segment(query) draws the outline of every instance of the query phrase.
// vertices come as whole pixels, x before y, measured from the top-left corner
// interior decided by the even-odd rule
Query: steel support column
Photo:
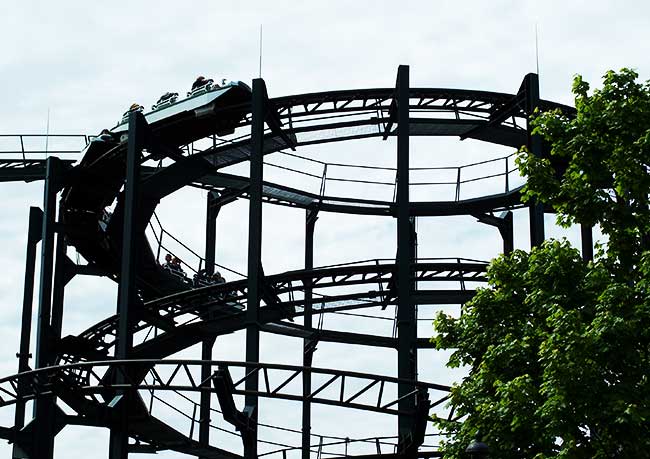
[[[492,213],[486,214],[474,214],[478,221],[480,222],[497,228],[503,240],[503,254],[510,254],[514,249],[514,240],[513,217],[512,211],[507,211],[498,216],[493,215]]]
[[[398,68],[396,91],[397,107],[397,211],[397,286],[398,378],[416,380],[416,345],[417,332],[414,307],[412,303],[411,266],[413,259],[411,235],[409,186],[409,67],[403,65]],[[415,409],[415,397],[413,385],[399,383],[398,388],[399,404],[398,427],[400,451],[408,457],[415,457],[411,447],[414,423],[413,413]]]
[[[57,232],[56,241],[56,251],[53,292],[52,305],[52,316],[51,321],[52,337],[55,342],[61,339],[63,320],[64,297],[65,287],[70,278],[69,276],[67,262],[67,244],[63,230]],[[60,208],[59,213],[59,221],[62,221],[61,215],[62,213]]]
[[[56,219],[56,202],[59,185],[60,161],[55,157],[48,157],[46,164],[46,173],[44,197],[44,209],[42,223],[41,267],[36,342],[35,369],[49,366],[53,360],[52,332],[51,325],[53,274],[54,260],[54,238]],[[38,396],[34,403],[34,433],[33,454],[36,459],[48,459],[53,458],[55,430],[55,403],[52,396]]]
[[[206,216],[205,262],[205,270],[206,276],[210,276],[215,272],[216,230],[216,220],[218,216],[220,208],[217,204],[217,198],[213,192],[209,192],[207,197]],[[211,391],[202,391],[200,397],[199,443],[205,447],[209,446],[211,413]],[[201,359],[205,361],[212,360],[212,351],[216,338],[207,338],[202,341]],[[201,367],[201,381],[207,381],[213,372],[210,364],[203,364]]]
[[[199,444],[204,447],[209,446],[211,413],[211,392],[208,390],[203,390],[200,395],[200,409],[199,432]],[[202,343],[201,360],[208,361],[212,361],[212,351],[216,338],[203,339]],[[212,369],[210,364],[201,365],[201,381],[208,381],[212,374]],[[205,459],[203,456],[201,459]]]
[[[311,401],[307,398],[311,393],[311,371],[305,370],[303,373],[303,391],[302,414],[302,459],[309,459],[310,455],[311,431]],[[314,266],[313,258],[314,238],[314,232],[317,219],[318,210],[307,209],[306,214],[305,237],[305,270],[311,270]],[[304,326],[307,331],[313,331],[313,325],[312,302],[313,296],[311,282],[310,280],[305,283],[304,295],[305,299],[304,314]],[[310,337],[304,339],[303,348],[303,367],[312,367],[314,347],[313,339]]]
[[[21,331],[19,350],[17,354],[18,360],[18,372],[21,373],[30,370],[29,366],[32,317],[32,309],[35,273],[36,251],[36,247],[42,236],[42,229],[43,213],[41,209],[37,207],[30,207],[27,240],[22,314]],[[26,403],[20,399],[16,402],[15,413],[15,420],[14,424],[17,431],[21,430],[24,426],[25,410]],[[17,393],[21,394],[25,392],[24,384],[28,381],[20,380],[17,389]],[[14,457],[22,457],[17,450],[16,445],[14,445]]]
[[[259,312],[261,293],[261,286],[262,204],[263,159],[263,146],[266,88],[263,78],[253,79],[252,98],[251,154],[250,165],[248,269],[248,284],[246,322],[246,361],[254,363],[259,362],[259,341],[260,337],[259,320]],[[250,394],[245,396],[245,412],[250,418],[249,425],[256,426],[258,414],[258,396]],[[244,444],[244,457],[248,459],[257,458],[257,429],[249,437],[248,444]],[[245,382],[245,390],[250,391],[258,391],[258,375],[255,371]]]
[[[513,213],[509,210],[503,217],[503,224],[498,228],[503,240],[503,250],[504,254],[511,254],[514,250],[514,238],[513,217]]]
[[[540,158],[543,154],[542,140],[540,136],[532,134],[532,127],[530,118],[539,106],[540,99],[538,75],[531,73],[526,75],[523,83],[526,99],[527,129],[527,147],[530,152]],[[545,238],[544,225],[544,205],[532,200],[529,206],[530,236],[530,243],[532,247],[541,245]]]
[[[124,217],[122,237],[121,266],[118,293],[117,313],[119,317],[115,349],[115,359],[129,359],[133,344],[133,333],[131,325],[131,308],[137,300],[136,271],[138,262],[135,232],[139,203],[140,161],[147,125],[143,115],[135,110],[129,113],[129,124],[124,195]],[[115,399],[115,408],[118,414],[116,423],[111,427],[110,434],[109,459],[126,459],[128,455],[128,393],[118,392]],[[123,373],[117,371],[116,378],[118,384],[126,381]]]
[[[582,256],[583,260],[587,262],[593,260],[594,253],[593,234],[593,229],[591,226],[582,224],[581,227],[581,240]]]
[[[218,198],[215,194],[215,192],[209,192],[207,197],[206,216],[205,256],[205,266],[206,274],[209,276],[213,274],[215,270],[216,236],[216,221],[221,207],[218,204]]]

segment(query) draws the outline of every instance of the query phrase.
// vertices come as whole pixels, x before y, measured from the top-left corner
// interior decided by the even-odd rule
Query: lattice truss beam
[[[460,185],[476,178],[461,178],[461,167],[457,173],[454,202],[429,203],[386,201],[326,197],[327,166],[324,162],[320,193],[314,196],[262,181],[263,155],[307,145],[399,134],[400,143],[410,136],[459,136],[517,148],[529,141],[528,116],[537,105],[543,110],[563,106],[539,101],[536,75],[528,75],[516,95],[463,90],[400,88],[335,91],[269,99],[262,79],[255,82],[253,97],[244,90],[235,105],[203,107],[200,118],[189,113],[166,125],[164,119],[152,129],[142,113],[129,113],[129,129],[117,138],[85,139],[84,160],[68,174],[65,162],[34,157],[44,150],[25,147],[26,136],[14,136],[22,158],[0,160],[0,180],[47,178],[42,244],[48,282],[38,306],[55,310],[51,335],[62,321],[63,287],[75,274],[101,274],[120,281],[120,295],[119,314],[108,318],[79,335],[56,339],[56,347],[41,346],[49,340],[49,319],[39,312],[39,340],[35,370],[30,370],[23,351],[20,374],[0,379],[0,406],[16,404],[17,409],[32,399],[39,413],[28,426],[0,430],[1,435],[36,451],[32,456],[53,455],[53,438],[65,424],[111,426],[111,457],[125,458],[129,452],[153,452],[168,448],[206,458],[235,459],[239,456],[209,445],[209,398],[204,395],[217,393],[225,419],[241,433],[246,456],[257,457],[257,397],[344,407],[397,416],[400,424],[395,451],[410,459],[421,445],[431,409],[453,420],[453,407],[442,407],[449,398],[449,386],[413,381],[418,373],[402,378],[311,367],[310,357],[300,366],[259,363],[259,330],[304,338],[304,353],[309,357],[320,340],[398,349],[398,361],[405,362],[425,346],[414,325],[411,341],[404,346],[405,335],[379,336],[323,329],[323,314],[367,308],[384,309],[397,303],[397,266],[394,259],[310,269],[267,276],[263,272],[259,253],[249,256],[251,278],[197,288],[164,272],[152,250],[142,250],[138,259],[130,246],[137,239],[147,247],[145,231],[161,199],[188,184],[221,191],[214,205],[220,206],[241,197],[253,196],[252,203],[260,209],[262,200],[309,209],[397,215],[403,224],[412,215],[441,215],[451,211],[482,216],[499,208],[511,209],[518,201],[517,190],[509,187],[509,158],[497,158],[506,168],[492,176],[506,177],[504,192],[481,203],[461,201]],[[401,313],[419,305],[463,304],[473,296],[475,286],[486,281],[486,264],[472,260],[407,260],[402,249],[398,250]],[[212,347],[215,337],[246,329],[247,362],[180,361],[163,359],[195,344]],[[176,394],[192,404],[188,436],[153,417],[154,402],[167,404],[159,393]],[[259,166],[248,178],[220,174],[219,169],[248,161]],[[79,267],[65,256],[66,244],[73,245],[90,264]],[[321,314],[318,327],[295,325],[293,319],[307,313]],[[251,226],[261,230],[261,216],[251,211]],[[60,222],[55,216],[58,191],[62,192]],[[134,267],[147,264],[149,270],[136,277]],[[201,424],[200,443],[193,439],[195,424]],[[77,414],[63,414],[57,398]],[[201,396],[202,419],[198,421],[196,396]],[[408,127],[398,132],[397,111]],[[309,434],[303,437],[303,458],[309,448]],[[57,282],[53,295],[47,294],[53,277]],[[400,179],[401,197],[410,182]],[[398,169],[408,177],[408,160]],[[53,276],[55,231],[57,271]],[[235,397],[246,399],[243,409],[238,408]],[[397,179],[382,184],[397,189]],[[48,438],[48,445],[31,441]],[[123,267],[112,263],[121,256]],[[111,216],[106,210],[116,200]],[[45,136],[45,154],[51,151]],[[140,296],[135,295],[136,278]]]
[[[316,269],[311,271],[299,271],[270,276],[265,279],[265,303],[262,316],[267,323],[290,319],[301,315],[305,303],[304,294],[305,285],[310,285],[314,293],[314,314],[374,307],[384,307],[395,302],[394,277],[396,268],[393,263],[377,263]],[[246,279],[195,289],[148,302],[137,314],[138,320],[133,333],[141,339],[134,352],[142,358],[148,358],[148,343],[163,342],[173,342],[175,337],[188,334],[189,330],[209,329],[211,333],[229,333],[243,328],[246,305],[247,289]],[[420,304],[465,302],[474,292],[466,287],[466,283],[485,283],[486,262],[421,262],[414,266],[413,278],[421,287],[414,294]],[[114,343],[117,327],[117,317],[113,316],[97,324],[77,337],[64,338],[61,347],[66,357],[75,359],[81,355],[91,359],[106,357]],[[457,285],[457,289],[428,290],[421,286],[449,281]],[[169,344],[168,353],[177,348]]]
[[[262,377],[262,386],[256,394],[263,397],[298,401],[302,399],[298,382],[306,367],[276,364],[217,361],[209,363],[215,370],[208,379],[200,380],[200,368],[204,361],[146,360],[136,360],[122,361],[106,361],[77,363],[36,370],[0,379],[0,406],[7,406],[19,400],[28,401],[38,396],[57,395],[65,400],[70,395],[63,389],[72,387],[89,402],[105,405],[112,400],[111,393],[119,389],[142,391],[170,391],[191,392],[212,391],[217,368],[232,370],[237,368],[244,375],[232,385],[232,395],[245,395],[244,382],[254,374],[259,373]],[[398,414],[396,385],[401,381],[392,377],[329,369],[308,367],[315,379],[314,389],[307,397],[315,403],[353,408],[387,414]],[[448,399],[449,386],[418,381],[408,381],[416,387],[412,395],[420,394],[429,409],[438,406]],[[118,373],[125,377],[125,382],[120,384],[114,382]],[[21,383],[26,390],[19,395],[17,387]],[[428,402],[429,393],[439,394]],[[140,377],[144,367],[144,377]]]

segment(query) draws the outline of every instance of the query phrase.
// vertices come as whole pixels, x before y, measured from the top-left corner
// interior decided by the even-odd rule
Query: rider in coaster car
[[[207,274],[205,269],[200,269],[193,277],[193,282],[195,287],[200,287],[206,285],[207,281]]]
[[[96,140],[107,142],[111,142],[116,140],[108,129],[103,129],[100,133],[96,138]]]
[[[178,96],[178,93],[166,92],[166,93],[162,95],[156,103],[157,105],[162,103],[168,100]]]
[[[220,272],[218,271],[217,271],[213,274],[212,278],[213,282],[217,284],[221,284],[226,282],[225,278],[221,276]]]
[[[174,257],[172,261],[172,265],[171,266],[172,270],[184,275],[186,274],[182,268],[181,261],[178,257]]]
[[[206,79],[206,78],[202,76],[198,76],[192,85],[191,90],[192,91],[193,91],[210,83],[214,83],[212,79]]]
[[[167,253],[165,257],[165,263],[161,265],[163,266],[161,267],[168,269],[172,269],[172,255],[169,253]]]

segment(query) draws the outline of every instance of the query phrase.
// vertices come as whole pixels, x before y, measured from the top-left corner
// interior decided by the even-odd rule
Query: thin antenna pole
[[[259,45],[259,75],[260,79],[262,75],[262,51],[263,35],[263,31],[262,24],[260,24]]]
[[[539,77],[539,56],[538,37],[538,25],[536,22],[535,27],[535,44],[536,64],[536,72]]]
[[[45,148],[45,158],[47,158],[48,149],[49,145],[49,136],[50,116],[50,109],[48,106],[47,113],[47,120],[46,129]]]

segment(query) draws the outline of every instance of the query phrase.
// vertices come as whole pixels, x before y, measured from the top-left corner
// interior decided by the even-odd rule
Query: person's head
[[[197,82],[205,81],[205,77],[203,76],[198,76],[196,79]]]
[[[110,131],[107,129],[103,129],[100,133],[100,135],[110,135]]]
[[[137,110],[141,107],[140,106],[138,103],[133,103],[130,107],[129,111]]]
[[[165,261],[168,263],[170,263],[172,260],[172,255],[168,253],[167,253],[165,257]]]
[[[175,264],[179,265],[181,264],[181,260],[177,257],[174,257],[172,262]]]
[[[216,277],[220,278],[221,276],[220,272],[218,270],[216,273]]]

